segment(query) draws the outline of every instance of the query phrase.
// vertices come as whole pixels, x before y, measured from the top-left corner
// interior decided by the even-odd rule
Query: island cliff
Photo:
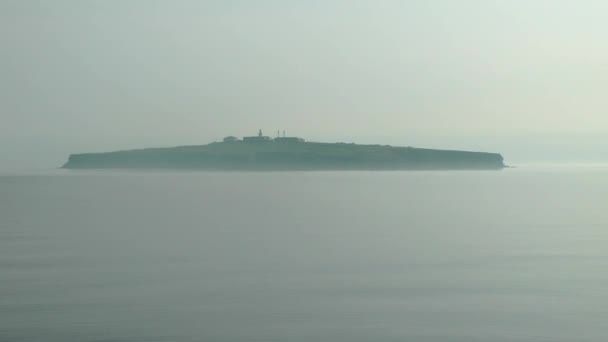
[[[505,167],[502,155],[495,153],[444,150],[403,147],[396,147],[385,145],[364,145],[341,143],[326,143],[306,142],[302,139],[293,137],[281,137],[273,139],[263,136],[261,132],[258,136],[246,137],[242,140],[232,137],[225,138],[223,142],[216,142],[205,145],[164,148],[156,148],[100,153],[72,154],[63,168],[76,169],[129,168],[225,170],[432,170],[501,169]]]

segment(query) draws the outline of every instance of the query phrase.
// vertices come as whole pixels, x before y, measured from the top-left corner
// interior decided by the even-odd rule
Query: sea
[[[0,342],[113,342],[276,341],[303,342],[414,341],[419,342],[608,341],[608,165],[531,165],[497,171],[201,172],[145,171],[72,171],[66,170],[0,171]]]

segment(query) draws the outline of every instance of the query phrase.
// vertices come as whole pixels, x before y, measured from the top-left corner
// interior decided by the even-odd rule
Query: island
[[[260,129],[258,135],[241,139],[231,136],[224,138],[222,142],[215,142],[205,145],[139,149],[113,152],[72,154],[62,168],[71,169],[176,169],[231,171],[230,170],[256,171],[293,170],[499,170],[506,167],[502,155],[494,153],[431,149],[408,147],[398,147],[386,145],[366,145],[350,143],[333,143],[307,142],[301,138],[277,134],[276,138],[265,137]]]

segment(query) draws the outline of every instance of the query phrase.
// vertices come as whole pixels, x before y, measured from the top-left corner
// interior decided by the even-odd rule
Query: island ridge
[[[263,135],[261,129],[256,136],[244,137],[242,140],[232,136],[227,137],[221,142],[214,142],[206,145],[143,149],[100,153],[90,153],[72,154],[63,168],[72,169],[96,169],[119,168],[139,169],[143,168],[164,169],[230,170],[467,170],[499,170],[506,167],[502,157],[499,153],[476,152],[403,147],[397,147],[386,145],[362,145],[351,143],[330,143],[308,142],[301,138],[276,135],[274,139]]]

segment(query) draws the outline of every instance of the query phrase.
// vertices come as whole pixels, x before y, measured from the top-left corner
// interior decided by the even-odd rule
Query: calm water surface
[[[147,341],[422,341],[607,341],[608,333],[608,167],[547,168],[510,169],[499,172],[324,172],[296,173],[96,172],[53,171],[46,173],[5,172],[0,177],[0,341],[60,341],[64,342]]]

